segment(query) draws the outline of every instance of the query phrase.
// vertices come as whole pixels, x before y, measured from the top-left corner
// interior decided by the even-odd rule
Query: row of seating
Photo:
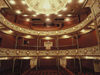
[[[100,72],[96,72],[98,73],[95,72],[93,73],[78,73],[78,75],[100,75]]]
[[[22,75],[69,75],[67,74],[66,73],[66,72],[62,70],[56,71],[58,70],[30,70],[28,71],[23,73]]]

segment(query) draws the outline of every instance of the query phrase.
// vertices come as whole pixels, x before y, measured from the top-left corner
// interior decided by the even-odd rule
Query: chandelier
[[[67,3],[68,0],[25,0],[25,1],[29,8],[36,12],[36,13],[43,14],[55,14],[62,10],[62,9],[66,7]]]

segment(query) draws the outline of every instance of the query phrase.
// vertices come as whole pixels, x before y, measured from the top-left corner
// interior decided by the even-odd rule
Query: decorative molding
[[[55,14],[59,12],[60,11],[65,8],[68,3],[68,0],[25,0],[26,4],[31,10],[35,11],[35,13],[44,14]]]
[[[25,28],[22,28],[16,25],[15,25],[6,19],[2,14],[0,14],[0,23],[4,24],[6,26],[9,27],[10,29],[17,31],[17,32],[25,33],[25,34],[30,34],[30,35],[40,35],[40,36],[47,36],[48,35],[48,36],[53,36],[53,35],[63,35],[63,34],[68,34],[69,33],[75,32],[83,28],[84,27],[93,20],[93,15],[91,14],[85,20],[79,24],[73,27],[64,30],[59,30],[59,31],[36,31],[37,30],[25,29]],[[0,6],[2,6],[3,9],[3,5],[0,3]],[[4,7],[5,7],[5,4],[4,4]],[[1,1],[0,1],[1,2]]]
[[[32,35],[36,35],[45,36],[50,35],[48,36],[57,35],[61,35],[70,33],[75,32],[81,29],[87,25],[87,24],[93,20],[93,17],[91,13],[87,18],[87,19],[84,20],[84,21],[79,24],[75,26],[64,30],[54,31],[37,31],[28,29],[22,28],[16,25],[15,25],[6,19],[5,18],[1,13],[0,16],[0,22],[10,28],[18,32],[19,32]]]
[[[93,47],[84,48],[76,49],[62,50],[48,50],[50,51],[44,50],[39,51],[35,50],[27,50],[13,49],[4,48],[0,48],[0,57],[7,57],[5,56],[9,57],[7,56],[11,57],[9,56],[13,57],[26,56],[31,56],[29,57],[33,56],[31,57],[36,56],[100,56],[100,51],[99,51],[97,46],[95,46]]]
[[[4,1],[5,0],[0,0],[0,9],[3,8],[8,8],[8,7]]]

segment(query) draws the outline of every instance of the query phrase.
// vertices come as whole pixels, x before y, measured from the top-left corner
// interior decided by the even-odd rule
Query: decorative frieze
[[[37,31],[28,29],[22,28],[16,25],[15,25],[9,21],[1,14],[0,15],[0,22],[5,25],[11,29],[12,29],[19,32],[32,35],[38,35],[42,36],[53,35],[59,35],[66,34],[70,33],[75,32],[83,28],[84,27],[93,20],[93,17],[91,13],[84,21],[79,24],[75,26],[64,30],[54,31]]]
[[[1,57],[6,56],[16,57],[19,56],[100,56],[100,51],[99,51],[97,46],[92,47],[84,48],[76,49],[62,50],[49,50],[51,51],[44,50],[40,51],[34,50],[24,50],[14,49],[0,48],[0,56],[3,56]]]

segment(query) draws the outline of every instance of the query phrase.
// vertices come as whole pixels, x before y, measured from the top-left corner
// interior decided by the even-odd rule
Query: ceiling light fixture
[[[94,23],[90,24],[94,26],[96,24]]]
[[[69,17],[73,15],[71,14],[66,15],[69,16]]]
[[[7,34],[12,34],[14,32],[11,30],[3,30],[1,31]]]
[[[75,57],[72,57],[66,56],[65,59],[73,59]]]
[[[27,5],[28,5],[29,9],[30,8],[37,13],[37,12],[41,14],[53,14],[57,13],[63,9],[64,8],[65,8],[68,2],[68,0],[25,0]]]
[[[27,35],[22,37],[29,39],[34,38],[30,35]]]
[[[56,15],[58,15],[58,13],[53,13]]]
[[[66,18],[65,21],[70,21],[70,18]]]
[[[26,2],[22,0],[21,2],[22,4],[26,4]]]
[[[0,57],[0,60],[8,60],[12,58],[9,57]]]
[[[61,38],[64,39],[72,37],[68,35],[63,35]]]
[[[45,19],[47,20],[45,21],[50,22],[50,19],[48,18]]]
[[[9,3],[13,5],[17,4],[16,3],[14,0],[10,0]]]
[[[85,33],[85,31],[87,30],[83,29],[79,32]]]
[[[22,16],[26,17],[29,15],[25,14]]]
[[[33,57],[19,57],[16,59],[27,59],[25,60],[29,59],[27,60],[32,59],[33,59]]]
[[[91,30],[92,29],[82,29],[80,32],[83,34],[89,33]]]
[[[29,8],[26,10],[31,11],[33,10]]]
[[[68,0],[68,3],[71,3],[72,1],[73,0]]]
[[[61,14],[57,15],[60,17],[63,15]]]
[[[29,22],[31,20],[27,18],[26,21]]]
[[[35,15],[31,15],[34,17],[38,16],[34,14]]]
[[[44,37],[43,39],[48,40],[52,40],[54,38],[50,37],[46,36],[48,37]]]
[[[39,15],[41,13],[36,13],[36,15]]]
[[[19,14],[23,13],[19,10],[16,10],[17,15],[18,14]]]
[[[97,57],[86,56],[83,58],[88,59],[95,59]]]
[[[50,14],[46,14],[46,16],[50,16]]]
[[[61,9],[64,11],[65,11],[68,9],[66,8]]]
[[[54,57],[45,56],[47,57],[43,57],[43,59],[52,59]]]
[[[83,0],[79,0],[79,3],[83,3],[85,1]]]

